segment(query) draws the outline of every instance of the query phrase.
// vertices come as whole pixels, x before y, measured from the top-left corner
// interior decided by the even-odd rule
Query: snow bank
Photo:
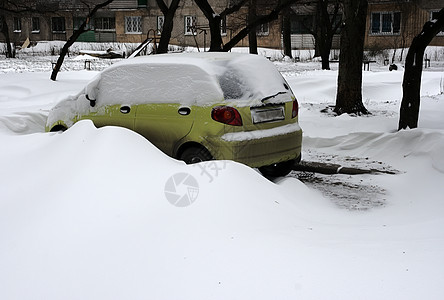
[[[393,298],[402,295],[412,299],[423,296],[431,300],[443,292],[439,284],[443,274],[436,266],[444,262],[441,254],[444,244],[440,230],[443,219],[422,219],[420,224],[411,223],[403,216],[392,218],[383,210],[364,215],[348,213],[338,209],[295,179],[288,178],[275,185],[250,168],[231,162],[211,162],[190,166],[166,156],[139,135],[125,129],[110,127],[96,129],[90,121],[81,121],[63,134],[42,134],[2,137],[6,145],[1,154],[9,159],[1,161],[1,182],[7,182],[2,191],[0,218],[0,235],[5,247],[0,248],[0,295],[2,299],[44,298],[49,299],[145,298],[168,299],[236,299],[305,298],[356,299]],[[166,193],[167,181],[180,172],[192,176],[197,183],[197,199],[188,207],[177,207],[171,204]],[[176,184],[176,193],[189,193],[189,187]]]
[[[208,164],[189,166],[166,156],[139,135],[121,128],[105,128],[97,130],[90,121],[81,121],[63,134],[37,134],[27,137],[2,139],[9,145],[1,151],[10,160],[1,162],[2,175],[0,180],[9,182],[2,190],[0,217],[0,235],[4,244],[0,253],[0,264],[4,272],[0,272],[1,299],[52,298],[78,299],[82,298],[141,299],[151,295],[155,298],[166,299],[226,298],[232,295],[237,299],[250,294],[259,297],[286,296],[294,294],[290,282],[296,269],[281,252],[290,240],[277,233],[295,226],[303,227],[305,217],[298,211],[288,196],[296,193],[308,200],[314,194],[296,180],[285,192],[250,168],[231,162],[216,162],[223,167],[211,183],[202,171]],[[169,204],[165,192],[165,183],[176,173],[187,173],[198,181],[198,198],[190,207],[182,208]],[[233,181],[233,174],[243,179]],[[247,273],[255,279],[245,279]],[[23,181],[27,183],[25,189],[21,188]],[[249,188],[259,183],[261,187]]]
[[[57,82],[49,81],[49,73],[1,74],[0,89],[0,230],[0,299],[7,299],[342,299],[442,299],[444,294],[443,182],[444,96],[436,93],[435,87],[443,74],[436,72],[426,72],[419,128],[415,130],[396,132],[399,104],[397,74],[370,72],[364,75],[364,90],[370,94],[366,105],[374,115],[361,118],[342,116],[338,118],[319,112],[334,100],[335,71],[296,71],[298,66],[287,64],[285,68],[288,81],[301,102],[299,120],[305,132],[303,149],[309,158],[310,151],[319,151],[321,159],[334,158],[379,160],[400,170],[398,175],[361,175],[350,179],[355,185],[374,184],[384,188],[384,205],[364,211],[345,210],[294,178],[285,178],[273,183],[265,179],[254,170],[233,162],[215,161],[189,166],[166,156],[139,135],[121,128],[111,127],[97,129],[88,121],[79,122],[64,133],[43,133],[44,119],[49,109],[58,99],[77,93],[95,73],[85,72],[62,72]],[[171,194],[187,196],[192,202],[190,206],[180,207],[171,204]],[[194,179],[185,185],[181,178]]]

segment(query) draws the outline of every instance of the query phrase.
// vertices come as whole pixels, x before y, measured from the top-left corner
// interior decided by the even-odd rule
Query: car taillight
[[[296,99],[293,102],[292,114],[292,118],[296,118],[294,117],[298,116],[298,103]]]
[[[218,106],[213,108],[211,115],[212,119],[218,122],[219,122],[230,125],[238,126],[242,126],[242,119],[239,113],[235,108],[227,106]]]

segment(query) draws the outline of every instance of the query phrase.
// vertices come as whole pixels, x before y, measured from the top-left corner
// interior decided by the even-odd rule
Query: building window
[[[80,17],[74,17],[73,22],[73,28],[74,30],[78,30],[83,23],[84,21],[85,23],[86,18]],[[94,28],[91,22],[87,24],[86,25],[84,29],[87,30],[93,30]]]
[[[31,32],[34,33],[40,33],[40,18],[38,17],[32,17],[31,20]]]
[[[115,18],[111,17],[101,17],[103,18],[98,18],[94,19],[94,26],[96,30],[101,31],[115,31]]]
[[[142,33],[142,17],[140,16],[129,16],[125,17],[125,32],[131,34],[138,34]]]
[[[185,26],[185,35],[195,35],[197,34],[196,29],[196,17],[194,16],[185,16],[184,22]]]
[[[13,20],[13,31],[18,33],[21,32],[21,19],[17,17],[14,17]]]
[[[269,24],[267,23],[263,23],[265,24],[261,24],[256,27],[256,34],[259,36],[268,36],[269,34]]]
[[[164,16],[157,16],[157,34],[161,34],[163,29],[164,23]]]
[[[138,7],[147,7],[147,0],[139,0],[137,1],[138,3]]]
[[[51,21],[53,34],[54,33],[65,33],[66,31],[65,22],[65,18],[63,17],[52,17]]]
[[[401,12],[376,12],[371,14],[371,34],[380,34],[385,35],[398,34],[400,33],[401,17]]]
[[[222,36],[226,36],[227,34],[227,23],[226,16],[225,16],[221,18],[221,24],[220,26],[221,30],[221,34]]]
[[[439,11],[432,11],[431,14],[431,20],[436,20],[438,16]],[[444,30],[442,31],[441,31],[436,35],[443,36],[444,34]]]

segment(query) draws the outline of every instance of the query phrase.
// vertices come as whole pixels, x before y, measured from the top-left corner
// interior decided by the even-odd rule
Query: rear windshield
[[[226,101],[235,100],[247,102],[256,101],[260,101],[268,97],[269,102],[286,102],[292,100],[293,95],[288,85],[272,63],[264,59],[253,63],[251,60],[247,61],[243,61],[243,59],[237,59],[233,61],[218,62],[225,65],[223,67],[224,72],[217,76],[218,81]]]

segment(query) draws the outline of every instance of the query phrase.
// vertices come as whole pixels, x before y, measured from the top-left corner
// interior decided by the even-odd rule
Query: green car
[[[289,86],[271,62],[261,56],[231,53],[188,53],[186,54],[169,54],[139,57],[119,62],[103,71],[78,94],[60,102],[50,111],[46,126],[46,131],[64,131],[79,120],[91,119],[97,127],[106,126],[121,126],[138,132],[169,156],[191,163],[214,159],[221,160],[232,160],[257,168],[266,176],[284,176],[290,172],[294,164],[301,160],[302,131],[298,124],[298,103]]]

